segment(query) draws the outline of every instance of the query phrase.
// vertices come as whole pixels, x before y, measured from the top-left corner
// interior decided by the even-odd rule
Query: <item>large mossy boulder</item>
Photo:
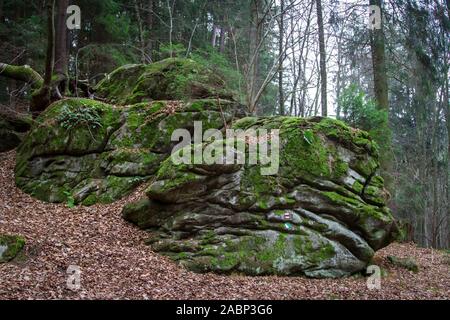
[[[63,202],[72,198],[77,203],[91,205],[98,202],[109,203],[126,195],[143,182],[149,180],[158,169],[160,163],[167,158],[176,142],[170,141],[173,130],[181,128],[193,130],[194,121],[202,121],[204,129],[223,127],[234,118],[239,116],[242,106],[232,101],[216,99],[200,99],[189,101],[156,101],[124,106],[116,106],[92,100],[75,98],[62,100],[52,105],[37,118],[34,126],[18,149],[15,172],[17,187],[39,199],[50,202]]]
[[[50,202],[62,202],[67,201],[89,205],[99,202],[108,203],[117,200],[131,192],[138,185],[152,178],[160,163],[167,158],[176,142],[171,141],[172,132],[176,129],[186,129],[192,132],[195,121],[201,121],[205,130],[212,128],[222,128],[230,125],[231,121],[244,115],[244,107],[231,99],[232,95],[225,88],[224,81],[210,70],[189,59],[171,58],[148,65],[127,65],[119,68],[108,75],[96,86],[96,95],[102,101],[74,98],[61,100],[51,105],[36,120],[31,130],[18,149],[15,172],[17,187],[39,199]]]
[[[123,104],[132,104],[140,102],[158,100],[181,100],[192,99],[217,98],[232,99],[232,93],[226,89],[224,80],[218,75],[211,70],[192,60],[179,58],[170,58],[161,61],[146,65],[142,64],[128,65],[119,68],[107,76],[96,86],[95,91],[97,95],[112,103]]]
[[[377,174],[378,164],[378,153],[376,144],[372,142],[366,132],[353,129],[336,120],[319,118],[305,119],[289,117],[274,117],[270,118],[245,118],[235,122],[234,129],[247,129],[280,129],[279,171],[273,175],[262,175],[262,165],[248,163],[223,165],[213,164],[174,164],[171,158],[166,159],[157,172],[156,179],[146,191],[147,196],[138,202],[127,205],[123,211],[124,218],[143,228],[152,230],[152,235],[148,242],[154,250],[170,257],[192,270],[200,272],[241,272],[247,274],[305,275],[313,277],[337,277],[352,274],[365,268],[375,251],[387,245],[395,237],[396,229],[393,217],[386,205],[387,192],[383,189],[383,179]],[[225,139],[220,144],[237,146]]]

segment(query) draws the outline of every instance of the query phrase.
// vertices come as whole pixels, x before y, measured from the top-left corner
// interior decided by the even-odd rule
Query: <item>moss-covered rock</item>
[[[23,248],[25,244],[25,240],[22,236],[12,235],[6,235],[0,234],[0,263],[8,262],[15,258],[17,255]]]
[[[121,67],[113,72],[98,84],[95,90],[98,95],[113,103],[126,104],[133,104],[144,101],[165,100],[181,100],[215,98],[221,98],[230,99],[233,95],[226,90],[224,81],[216,74],[211,70],[192,60],[179,58],[170,58],[147,65],[128,65]]]
[[[64,99],[53,104],[35,120],[30,131],[17,150],[16,183],[22,190],[42,200],[90,205],[112,202],[124,196],[146,181],[151,182],[142,201],[127,205],[123,210],[124,218],[153,233],[147,242],[154,250],[166,255],[190,269],[199,272],[241,272],[247,274],[307,275],[313,277],[340,277],[360,271],[368,264],[375,251],[386,245],[395,237],[396,225],[386,205],[388,194],[378,173],[378,148],[366,132],[350,128],[340,121],[318,117],[305,119],[292,117],[244,117],[243,106],[232,100],[221,79],[214,73],[191,60],[174,58],[147,65],[130,65],[119,68],[104,79],[95,90],[103,102],[87,99]],[[190,163],[175,164],[171,152],[178,141],[170,141],[175,129],[184,129],[191,134],[196,130],[195,121],[201,121],[203,134],[207,129],[220,129],[222,133],[229,133],[228,127],[240,131],[239,138],[219,134],[202,143],[190,144],[173,156],[195,156]],[[268,141],[267,152],[257,148],[256,141]],[[258,133],[259,137],[249,136],[249,132]],[[272,135],[271,130],[278,130],[279,135]],[[236,164],[235,158],[246,160]]]
[[[5,113],[1,112],[0,115],[0,152],[4,152],[9,151],[17,147],[21,142],[27,131],[31,128],[32,118],[24,115],[9,113]]]
[[[18,149],[15,172],[17,187],[39,199],[50,202],[64,202],[71,198],[77,203],[92,205],[99,202],[109,203],[130,193],[137,185],[150,179],[157,171],[161,162],[168,157],[172,148],[176,142],[171,141],[172,132],[176,129],[192,129],[195,121],[202,121],[205,128],[219,128],[239,115],[242,107],[235,102],[226,100],[206,99],[187,101],[156,101],[123,106],[116,106],[94,100],[72,98],[56,102],[37,118],[30,132]]]
[[[378,148],[365,132],[353,129],[336,120],[319,118],[304,119],[289,117],[242,118],[234,123],[233,128],[267,134],[273,129],[279,129],[279,151],[278,156],[279,168],[274,174],[268,175],[263,174],[264,165],[250,161],[252,138],[237,140],[244,144],[246,159],[245,163],[213,164],[174,164],[171,158],[167,158],[159,168],[155,180],[146,191],[147,197],[137,203],[126,206],[123,211],[124,218],[135,223],[142,228],[155,230],[150,244],[154,250],[167,255],[193,271],[202,272],[212,271],[221,273],[240,272],[248,274],[306,275],[312,277],[336,277],[348,275],[361,270],[368,264],[374,253],[394,239],[396,228],[393,218],[387,207],[383,180],[377,175],[378,163]],[[200,145],[202,151],[215,144],[222,146],[232,146],[232,156],[243,145],[229,138]],[[276,141],[271,135],[269,147]]]
[[[394,256],[388,256],[387,258],[389,262],[396,266],[404,268],[415,273],[419,272],[419,267],[416,261],[412,258],[401,258]]]

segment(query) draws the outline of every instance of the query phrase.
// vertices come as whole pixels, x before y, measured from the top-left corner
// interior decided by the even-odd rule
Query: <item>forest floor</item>
[[[15,187],[14,177],[15,151],[0,154],[0,233],[21,234],[27,239],[23,254],[8,264],[0,264],[0,299],[450,299],[450,255],[441,251],[421,248],[411,244],[395,243],[377,252],[373,262],[382,269],[381,288],[368,290],[366,278],[360,275],[342,279],[309,279],[301,277],[278,277],[274,276],[250,277],[237,275],[227,276],[211,274],[196,274],[185,270],[167,258],[154,253],[144,242],[147,234],[121,218],[121,209],[124,204],[138,198],[142,188],[127,198],[110,205],[97,205],[90,207],[77,207],[70,209],[64,204],[50,204],[35,200]],[[386,259],[389,255],[414,258],[420,269],[417,273],[393,265]],[[80,290],[72,291],[67,288],[68,268],[72,264],[81,269]]]

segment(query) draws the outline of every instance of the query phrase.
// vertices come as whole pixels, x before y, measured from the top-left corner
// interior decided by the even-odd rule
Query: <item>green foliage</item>
[[[160,46],[159,50],[160,56],[163,59],[171,57],[184,57],[187,49],[181,44],[173,44],[172,42],[172,45],[168,44],[164,44]]]
[[[233,91],[243,100],[244,95],[243,88],[244,80],[242,75],[238,70],[237,72],[236,66],[231,63],[227,57],[219,52],[215,48],[208,46],[204,49],[198,49],[190,54],[190,58],[212,70],[214,73],[218,74],[225,80],[227,88],[229,88]]]
[[[67,191],[65,191],[63,192],[66,197],[66,203],[68,208],[74,208],[75,206],[75,200],[71,192]]]
[[[86,126],[90,130],[94,130],[102,127],[101,118],[101,111],[93,106],[87,106],[82,104],[78,106],[72,106],[70,107],[66,105],[62,108],[60,113],[56,119],[60,125],[64,128],[69,131],[79,127]]]
[[[310,145],[313,143],[314,139],[314,135],[312,131],[310,130],[306,130],[305,132],[304,130],[303,136],[305,141]]]
[[[357,128],[367,131],[375,140],[382,145],[386,142],[386,135],[389,130],[387,129],[388,115],[386,111],[378,109],[374,100],[370,99],[357,85],[353,84],[343,90],[343,91],[339,98],[338,105],[343,114],[339,118],[351,126]]]

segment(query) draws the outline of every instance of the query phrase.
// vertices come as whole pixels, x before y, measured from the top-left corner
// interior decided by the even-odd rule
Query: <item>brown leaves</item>
[[[393,244],[377,253],[374,262],[383,269],[380,290],[368,290],[365,277],[359,276],[342,279],[310,279],[299,277],[281,277],[271,276],[263,277],[227,276],[211,274],[196,274],[186,271],[167,258],[152,252],[143,242],[149,235],[121,219],[121,209],[124,204],[139,199],[143,193],[145,185],[128,197],[111,205],[99,205],[69,209],[63,204],[49,204],[38,201],[25,194],[15,187],[13,171],[15,160],[15,152],[0,154],[0,233],[22,234],[27,241],[23,256],[11,263],[0,265],[0,299],[450,299],[450,276],[448,258],[442,252],[417,247],[413,244]],[[413,257],[420,268],[417,274],[403,268],[392,265],[386,258],[391,255],[402,258]],[[67,288],[67,269],[71,264],[81,268],[81,289],[73,291]]]

